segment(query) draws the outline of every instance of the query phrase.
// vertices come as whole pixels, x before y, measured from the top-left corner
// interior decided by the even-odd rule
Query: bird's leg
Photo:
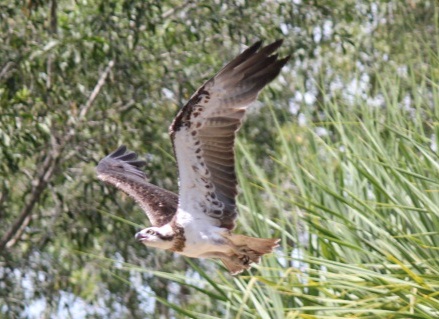
[[[236,235],[232,233],[228,231],[222,234],[222,235],[225,240],[226,240],[227,244],[227,245],[235,255],[240,255],[238,256],[245,255],[251,253],[251,249],[248,246],[246,242],[240,240],[240,235]]]
[[[243,266],[248,266],[252,261],[250,257],[246,254],[232,249],[233,250],[229,253],[219,252],[209,252],[199,256],[201,258],[215,258],[226,259],[235,264]]]
[[[233,251],[233,257],[237,259],[237,261],[242,265],[248,265],[252,263],[259,263],[260,258],[263,254],[253,248],[252,244],[256,241],[257,242],[262,240],[258,238],[254,238],[242,235],[234,234],[230,232],[226,232],[223,236],[227,241],[228,247]]]

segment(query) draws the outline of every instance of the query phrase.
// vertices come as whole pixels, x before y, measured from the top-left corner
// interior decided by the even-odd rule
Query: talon
[[[244,265],[249,265],[250,261],[250,259],[247,255],[243,255],[239,257],[239,259],[242,263]]]

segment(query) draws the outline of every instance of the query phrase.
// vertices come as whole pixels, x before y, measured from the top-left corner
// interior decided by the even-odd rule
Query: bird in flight
[[[145,162],[137,159],[137,155],[121,146],[114,152],[101,160],[96,168],[99,179],[114,186],[132,197],[146,213],[152,226],[139,231],[135,236],[136,240],[147,246],[163,249],[194,258],[219,258],[231,274],[238,274],[249,268],[252,263],[258,263],[262,255],[269,253],[278,245],[279,239],[267,239],[251,237],[232,233],[237,215],[236,205],[237,185],[234,163],[234,144],[236,133],[241,126],[244,115],[247,109],[257,98],[260,91],[279,74],[289,57],[279,59],[275,51],[282,45],[281,39],[262,48],[261,40],[245,50],[225,66],[212,78],[200,87],[175,117],[169,129],[174,151],[178,165],[179,179],[179,195],[147,182],[145,173],[141,169]]]

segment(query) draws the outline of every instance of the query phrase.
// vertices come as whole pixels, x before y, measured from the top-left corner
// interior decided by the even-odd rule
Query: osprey
[[[170,127],[170,134],[178,165],[179,179],[179,195],[147,182],[145,173],[141,169],[145,162],[137,159],[135,152],[128,152],[124,145],[100,161],[96,169],[99,179],[116,187],[132,197],[146,213],[152,226],[142,230],[135,235],[136,240],[147,246],[168,250],[190,257],[199,258],[219,258],[224,264],[231,274],[237,274],[250,267],[250,263],[258,263],[262,255],[269,253],[278,245],[279,240],[256,238],[232,233],[237,215],[235,198],[237,194],[237,182],[234,165],[234,140],[246,110],[256,99],[261,89],[275,78],[289,59],[289,56],[279,60],[274,52],[282,45],[282,39],[261,48],[261,40],[244,51],[229,63],[195,92],[187,103],[177,114]]]

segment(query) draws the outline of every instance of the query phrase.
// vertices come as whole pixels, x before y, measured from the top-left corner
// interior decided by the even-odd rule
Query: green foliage
[[[438,12],[434,1],[137,1],[126,0],[92,1],[32,1],[0,3],[0,91],[0,317],[19,318],[87,317],[92,318],[325,318],[438,318],[439,256],[438,128],[439,104]],[[233,279],[213,261],[190,260],[135,245],[131,235],[146,222],[143,213],[127,198],[96,181],[94,167],[99,159],[122,143],[148,159],[147,173],[152,182],[176,192],[176,170],[166,129],[175,114],[197,87],[243,48],[260,38],[267,41],[285,37],[285,45],[280,55],[292,54],[292,61],[277,80],[260,95],[263,108],[255,107],[239,135],[237,169],[241,190],[239,197],[239,232],[262,237],[281,237],[281,249],[244,275]]]

